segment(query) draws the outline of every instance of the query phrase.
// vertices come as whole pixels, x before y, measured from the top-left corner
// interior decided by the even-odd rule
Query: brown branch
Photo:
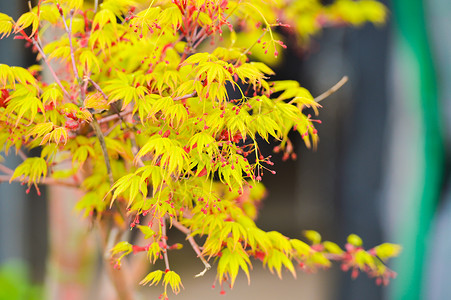
[[[319,102],[325,99],[334,93],[338,90],[348,81],[348,77],[347,76],[343,76],[341,80],[328,90],[315,98],[314,97],[314,101],[318,103]]]
[[[114,177],[112,172],[111,163],[109,158],[107,149],[104,135],[101,130],[100,126],[95,118],[93,118],[91,125],[99,141],[104,159],[111,188],[114,184]],[[120,206],[119,206],[118,202],[114,202],[115,205],[120,215],[125,219]],[[110,208],[113,205],[111,204]]]
[[[205,267],[203,271],[196,275],[194,276],[196,277],[200,277],[204,275],[210,268],[211,270],[211,266],[207,261],[202,254],[198,245],[194,239],[191,235],[191,231],[176,220],[172,220],[172,225],[178,229],[180,231],[185,234],[186,234],[187,238],[195,252],[204,265]]]
[[[195,97],[197,94],[197,92],[195,92],[182,96],[173,98],[174,101],[177,101],[187,99],[193,97]]]
[[[73,71],[79,86],[80,90],[80,98],[82,104],[85,97],[85,92],[83,88],[83,82],[80,77],[76,65],[74,53],[74,49],[72,41],[72,24],[73,20],[74,10],[70,10],[70,24],[68,28],[64,15],[65,14],[61,14],[66,31],[68,35],[71,59]],[[110,186],[114,186],[114,177],[112,172],[111,163],[108,154],[104,135],[96,119],[94,117],[91,124],[99,141],[104,159],[110,184]],[[90,80],[90,82],[101,92],[107,101],[108,98],[94,81]],[[116,201],[118,212],[122,215],[120,207],[118,206]],[[116,286],[115,282],[115,288],[119,291],[120,287]],[[109,229],[111,235],[111,226],[107,226]]]

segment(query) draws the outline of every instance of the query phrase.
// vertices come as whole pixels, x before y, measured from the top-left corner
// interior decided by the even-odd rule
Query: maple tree
[[[197,277],[209,270],[212,259],[217,259],[217,278],[220,284],[228,281],[232,287],[240,269],[248,276],[252,258],[261,260],[263,265],[280,277],[283,267],[296,276],[296,266],[307,271],[330,267],[332,261],[340,262],[343,270],[351,270],[354,278],[362,271],[385,285],[394,274],[385,264],[387,259],[398,254],[400,246],[386,243],[365,251],[359,237],[351,234],[344,249],[329,241],[323,241],[316,231],[305,231],[308,242],[289,238],[275,231],[266,232],[256,227],[257,206],[265,194],[261,179],[264,172],[273,173],[271,157],[260,151],[259,144],[274,139],[278,144],[275,149],[288,158],[293,150],[288,134],[292,130],[299,132],[307,148],[316,147],[318,139],[314,123],[319,121],[303,111],[310,107],[317,115],[321,98],[315,98],[295,81],[270,81],[275,72],[269,67],[284,47],[283,35],[307,46],[311,36],[327,26],[385,22],[385,6],[375,1],[338,0],[326,6],[315,0],[280,1],[228,0],[209,1],[189,0],[158,1],[130,0],[108,0],[89,3],[82,0],[42,0],[16,20],[0,12],[0,36],[13,34],[37,52],[38,62],[43,63],[51,75],[51,83],[42,79],[42,66],[38,64],[27,68],[0,64],[0,142],[6,155],[13,149],[25,159],[14,171],[1,164],[0,169],[11,181],[19,181],[39,191],[39,184],[67,185],[83,190],[84,195],[77,204],[77,209],[96,221],[104,234],[104,248],[113,239],[115,246],[110,250],[114,269],[112,279],[120,299],[131,299],[132,292],[122,286],[121,265],[128,254],[147,255],[150,264],[163,259],[166,270],[154,270],[145,276],[139,284],[164,285],[162,297],[167,299],[169,287],[176,295],[183,285],[180,277],[170,264],[168,251],[181,248],[180,244],[171,245],[166,235],[169,228],[181,231],[205,268]],[[147,244],[138,245],[111,235],[113,228],[123,231],[132,229],[141,233]],[[61,34],[55,39],[46,41],[46,30],[59,27]],[[22,149],[42,148],[40,157],[26,157]],[[229,97],[231,89],[239,92],[240,97]],[[56,70],[50,61],[57,61],[61,67]]]

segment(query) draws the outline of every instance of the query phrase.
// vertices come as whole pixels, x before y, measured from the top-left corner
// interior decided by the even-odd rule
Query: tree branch
[[[315,98],[314,97],[314,101],[318,103],[319,102],[325,99],[334,93],[338,90],[348,81],[348,77],[347,76],[343,76],[341,80],[328,90]]]
[[[104,117],[98,120],[98,123],[101,124],[118,119],[123,118],[123,117],[128,115],[132,113],[132,111],[124,111],[118,114],[115,114],[107,116]]]
[[[204,265],[205,267],[203,271],[196,275],[194,276],[196,277],[200,277],[204,275],[210,268],[211,270],[211,266],[207,261],[202,254],[198,245],[194,239],[191,235],[191,231],[176,220],[172,220],[172,225],[178,229],[180,231],[185,234],[186,234],[187,238],[191,245],[193,249]]]
[[[243,56],[247,55],[252,48],[266,35],[267,31],[268,30],[264,30],[255,42],[252,44],[245,50],[241,53],[239,57],[236,61],[234,65],[235,66],[237,66],[238,63],[242,56]]]
[[[139,151],[136,141],[136,138],[133,132],[130,132],[130,138],[132,145],[132,152],[135,157],[135,159],[140,167],[144,167],[145,165],[141,158],[136,159],[136,156]]]
[[[64,186],[68,187],[79,188],[79,185],[74,183],[63,181],[56,180],[52,178],[41,178],[39,184],[50,185],[55,185]],[[10,175],[0,175],[0,182],[5,182],[10,181],[11,177]],[[27,177],[23,178],[16,178],[11,181],[15,182],[23,182]]]
[[[111,126],[105,131],[104,136],[108,136],[115,128],[121,124],[122,124],[120,120],[119,120]]]
[[[94,87],[97,91],[101,93],[104,98],[104,99],[108,101],[109,99],[109,98],[100,87],[98,84],[89,77],[87,77],[87,79]]]
[[[197,92],[195,92],[182,96],[173,98],[174,101],[177,101],[187,99],[193,97],[195,97],[197,94]]]
[[[141,281],[146,272],[149,268],[149,263],[148,265],[149,260],[146,255],[134,255],[129,257],[130,273],[131,277],[130,279],[132,283],[135,283]],[[138,234],[134,243],[134,244],[138,245],[140,244],[144,244],[146,239],[145,239],[143,234]],[[151,218],[151,214],[147,214],[146,216],[142,216],[140,223],[145,224],[149,223]],[[154,232],[158,232],[158,226],[159,226],[158,222],[152,222],[151,228]],[[155,236],[150,239],[155,243]]]
[[[53,78],[58,85],[61,89],[66,97],[70,100],[71,99],[70,95],[64,87],[61,82],[56,73],[51,66],[44,52],[39,44],[33,39],[31,39],[33,44],[36,48],[37,49],[48,68]]]
[[[11,169],[2,164],[0,164],[0,171],[7,174],[12,175],[14,172],[15,171]]]
[[[96,14],[98,9],[99,1],[100,0],[94,0],[95,4],[94,5],[94,14]]]
[[[79,82],[77,83],[80,83],[80,78],[76,64],[74,54],[74,50],[72,40],[72,28],[73,16],[74,12],[72,9],[70,12],[70,23],[69,27],[67,26],[66,21],[64,15],[61,15],[62,17],[66,32],[67,32],[69,41],[70,53],[71,60],[72,66],[74,73],[75,76]]]
[[[170,268],[167,251],[168,248],[167,243],[167,236],[166,223],[166,219],[164,216],[162,223],[161,221],[162,231],[162,240],[164,247],[163,254],[166,270],[170,270]]]
[[[70,23],[69,27],[67,26],[66,21],[64,14],[61,14],[65,28],[66,31],[68,35],[69,42],[70,54],[72,65],[73,72],[79,86],[80,92],[80,103],[84,103],[83,102],[85,98],[85,92],[83,89],[82,81],[79,75],[75,60],[73,43],[72,42],[72,27],[74,11],[73,8],[70,12]]]
[[[19,150],[18,148],[17,153],[21,158],[21,159],[25,161],[28,157],[27,156],[20,148]]]
[[[107,150],[105,139],[100,127],[96,119],[94,117],[92,123],[91,121],[91,126],[92,126],[99,141],[107,170],[108,178],[109,178],[110,186],[114,186],[114,178],[112,172],[111,165]]]
[[[117,293],[119,300],[132,300],[134,299],[132,291],[130,287],[131,283],[127,279],[124,274],[129,274],[128,270],[128,266],[125,261],[122,265],[120,270],[114,268],[113,264],[109,263],[109,258],[105,257],[104,261],[108,272]],[[110,230],[111,224],[108,223],[111,222],[111,218],[105,219],[102,218],[99,223],[99,225],[102,237],[102,242],[104,250],[106,251],[110,250],[108,244],[112,241],[114,245],[116,235],[112,240],[112,234],[116,232]]]
[[[89,77],[87,79],[94,87],[99,93],[101,93],[104,98],[108,103],[109,99],[109,98],[104,92],[98,84]],[[113,109],[118,118],[129,128],[129,127],[123,118],[123,117],[121,113],[117,107],[112,103],[110,105]],[[128,111],[127,114],[129,113]]]

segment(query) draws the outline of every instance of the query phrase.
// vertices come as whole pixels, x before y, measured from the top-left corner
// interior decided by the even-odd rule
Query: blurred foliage
[[[9,261],[0,266],[0,300],[39,300],[43,299],[43,292],[42,287],[34,284],[30,281],[27,267],[24,263],[16,261]]]

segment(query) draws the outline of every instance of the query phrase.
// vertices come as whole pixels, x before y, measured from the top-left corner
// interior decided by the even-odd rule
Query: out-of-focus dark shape
[[[424,281],[427,276],[425,259],[430,246],[430,233],[432,218],[434,217],[441,194],[444,166],[444,146],[442,136],[442,124],[434,59],[429,45],[430,33],[429,20],[425,18],[425,6],[427,2],[419,0],[411,1],[397,0],[391,2],[395,25],[393,40],[392,67],[390,82],[392,97],[389,122],[389,145],[386,181],[386,191],[385,198],[387,202],[386,219],[385,225],[391,239],[403,246],[403,254],[393,262],[393,268],[397,270],[399,276],[390,287],[390,299],[425,299]]]
[[[448,34],[451,27],[451,2],[446,0],[431,0],[426,2],[427,11],[427,17],[429,24],[431,46],[436,62],[437,82],[439,99],[439,103],[441,107],[440,115],[443,119],[445,144],[445,177],[443,181],[445,185],[444,193],[437,211],[435,221],[432,226],[431,233],[431,238],[428,243],[429,249],[426,264],[426,276],[424,299],[435,300],[446,299],[451,294],[451,287],[448,283],[447,279],[451,265],[451,239],[450,235],[451,221],[451,181],[450,174],[451,138],[451,38]]]
[[[46,207],[45,196],[37,197],[33,189],[28,196],[25,192],[26,188],[17,183],[11,183],[5,182],[0,184],[0,265],[11,260],[18,260],[30,263],[30,276],[34,282],[41,282],[45,279],[43,275],[45,267],[46,253],[47,233],[45,225],[46,215]],[[15,40],[12,36],[0,40],[0,63],[18,66],[26,67],[34,63],[34,57],[30,50],[25,48],[23,40]],[[9,15],[17,19],[20,13],[28,9],[26,1],[0,1],[0,11]],[[6,158],[5,165],[12,169],[22,162],[21,157],[12,155],[16,149],[12,149],[10,154]],[[3,153],[0,154],[5,157]]]

